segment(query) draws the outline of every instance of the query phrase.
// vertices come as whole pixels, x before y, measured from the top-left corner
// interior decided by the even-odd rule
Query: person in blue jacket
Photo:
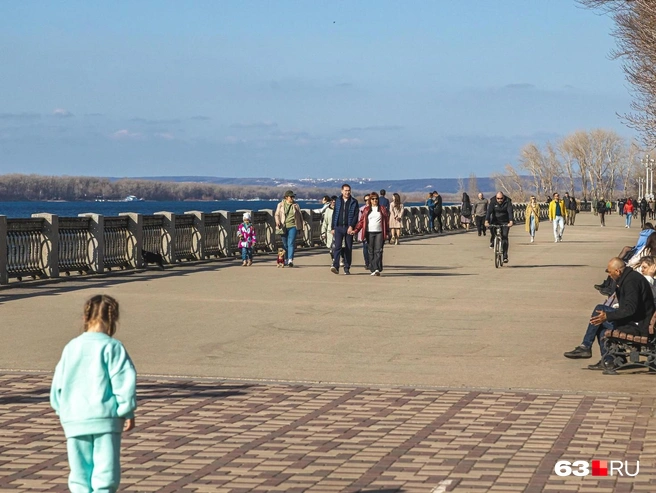
[[[60,418],[67,442],[67,448],[70,471],[68,484],[71,493],[116,492],[120,483],[120,451],[121,433],[133,429],[135,425],[134,414],[136,407],[136,370],[124,346],[113,337],[119,317],[119,305],[115,299],[106,295],[96,295],[87,301],[84,308],[84,332],[66,345],[54,374],[50,396],[51,405]]]
[[[353,232],[358,222],[359,216],[359,208],[358,201],[351,194],[351,188],[349,184],[343,184],[341,188],[342,194],[336,201],[332,220],[331,229],[334,236],[335,246],[333,254],[333,263],[331,270],[334,274],[339,274],[339,262],[342,255],[342,250],[344,250],[344,273],[349,275],[352,259],[353,237]]]

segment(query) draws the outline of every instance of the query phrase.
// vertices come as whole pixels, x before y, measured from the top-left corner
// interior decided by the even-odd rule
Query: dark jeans
[[[384,240],[382,232],[367,232],[368,253],[370,261],[370,271],[373,272],[377,270],[382,273],[383,268],[382,261],[382,257]]]
[[[486,229],[484,224],[485,222],[485,216],[475,216],[475,220],[476,226],[479,236],[482,234],[482,235],[486,235]]]
[[[339,269],[339,262],[343,253],[344,263],[344,268],[349,271],[352,261],[353,235],[347,234],[348,227],[342,226],[337,226],[334,231],[335,245],[333,257],[333,267]]]
[[[429,215],[429,232],[433,233],[434,229],[435,217],[435,213],[434,208],[430,208],[428,209]]]
[[[581,345],[591,349],[596,338],[600,347],[602,359],[605,358],[606,351],[604,343],[602,341],[605,331],[614,329],[614,323],[606,321],[600,325],[589,324]],[[598,312],[614,312],[616,309],[609,306],[599,304],[595,307],[591,316],[596,316]]]
[[[437,224],[436,229],[438,233],[442,233],[443,231],[442,216],[442,210],[440,209],[441,210],[436,209],[435,212],[435,220]]]
[[[599,212],[598,214],[600,218],[600,222],[602,226],[605,226],[605,212]]]
[[[368,239],[366,235],[362,243],[363,247],[363,256],[365,264],[367,268],[370,266],[370,260],[371,256],[369,252]]]
[[[503,255],[504,258],[507,258],[508,254],[509,242],[508,243],[509,227],[507,226],[503,226],[500,228],[490,228],[491,236],[490,242],[490,246],[494,246],[494,241],[496,236],[499,230],[501,233],[501,240]]]

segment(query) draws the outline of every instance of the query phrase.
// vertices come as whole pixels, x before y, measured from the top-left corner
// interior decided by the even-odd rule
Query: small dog
[[[284,268],[285,266],[285,253],[284,249],[280,248],[278,249],[277,266],[279,268]]]
[[[155,263],[162,269],[164,269],[163,258],[162,254],[147,251],[142,249],[141,255],[144,263],[144,267],[147,267],[149,263]]]

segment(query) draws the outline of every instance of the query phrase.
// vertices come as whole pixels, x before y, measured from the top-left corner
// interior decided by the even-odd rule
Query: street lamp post
[[[653,200],[654,197],[653,192],[653,176],[654,164],[656,163],[656,159],[651,158],[647,153],[644,158],[640,161],[645,167],[645,195],[649,200]]]

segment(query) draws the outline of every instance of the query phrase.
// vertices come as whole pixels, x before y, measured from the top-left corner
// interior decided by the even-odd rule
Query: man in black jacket
[[[503,255],[504,264],[508,262],[508,254],[509,244],[508,240],[509,228],[513,226],[513,211],[511,199],[499,191],[494,199],[489,202],[488,208],[484,225],[488,228],[490,224],[500,226]],[[490,248],[493,248],[495,236],[499,233],[497,228],[491,228]]]
[[[443,231],[442,215],[443,209],[443,205],[442,196],[436,191],[431,192],[433,196],[435,219],[436,231],[440,235]]]
[[[591,348],[595,338],[599,341],[602,358],[597,364],[588,366],[592,370],[605,370],[605,347],[602,341],[605,331],[613,329],[618,329],[625,333],[634,335],[649,336],[649,325],[654,313],[654,300],[650,284],[643,275],[626,266],[625,262],[616,256],[609,261],[606,271],[616,283],[615,295],[618,305],[616,309],[608,306],[598,305],[593,312],[582,344],[570,352],[564,353],[566,357],[575,359],[591,357]]]

